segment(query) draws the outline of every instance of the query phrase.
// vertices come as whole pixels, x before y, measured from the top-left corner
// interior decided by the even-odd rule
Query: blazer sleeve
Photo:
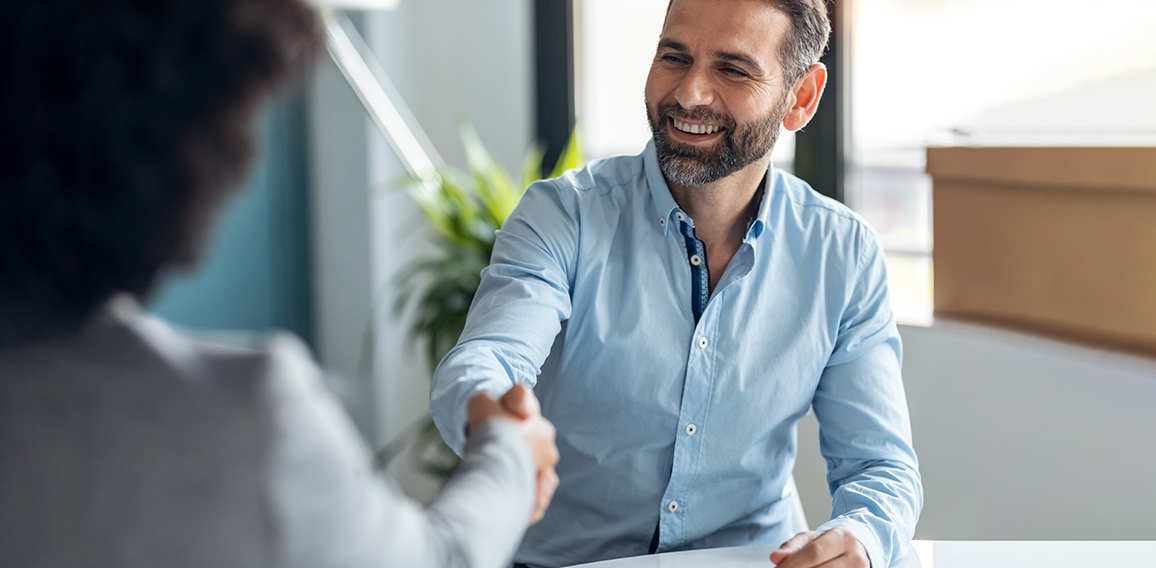
[[[268,502],[275,535],[276,565],[306,568],[343,567],[420,568],[449,567],[496,568],[508,566],[527,525],[534,499],[536,472],[528,444],[514,423],[496,418],[474,433],[460,468],[427,507],[406,498],[397,487],[373,470],[371,453],[333,395],[322,385],[322,376],[303,347],[293,339],[275,339],[268,371],[272,442],[269,460]]]

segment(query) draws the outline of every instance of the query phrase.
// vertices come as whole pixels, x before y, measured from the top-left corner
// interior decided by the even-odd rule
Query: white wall
[[[311,88],[312,208],[316,334],[321,364],[352,379],[352,411],[374,444],[381,446],[427,412],[429,370],[419,349],[406,338],[410,322],[393,314],[398,274],[411,260],[433,252],[418,211],[395,184],[406,172],[332,63],[321,63]],[[533,135],[531,3],[527,0],[403,0],[395,11],[363,14],[361,28],[387,74],[439,152],[451,166],[466,166],[458,135],[457,121],[470,119],[494,156],[516,173]],[[418,475],[402,460],[392,471],[409,493],[427,498],[435,487]],[[375,360],[371,376],[362,376],[363,342],[371,312],[375,322],[369,353]]]
[[[904,377],[925,493],[925,505],[916,536],[925,539],[1039,539],[1109,540],[1156,539],[1156,524],[1150,511],[1156,500],[1156,361],[977,325],[938,320],[930,328],[901,326],[905,350]],[[817,425],[812,415],[800,424],[800,454],[795,473],[810,524],[814,527],[829,518],[830,501],[824,478],[825,467],[817,449]]]
[[[517,173],[534,135],[532,4],[531,0],[402,0],[397,10],[379,13],[367,19],[369,39],[384,68],[437,149],[450,165],[465,166],[464,152],[459,142],[457,122],[465,120],[471,121],[492,153],[513,172]]]
[[[322,57],[314,72],[309,91],[310,215],[314,337],[319,359],[324,367],[350,381],[350,410],[359,426],[367,433],[376,429],[372,404],[367,402],[373,387],[359,371],[362,347],[372,294],[370,227],[366,136],[367,118],[358,100],[333,63]]]

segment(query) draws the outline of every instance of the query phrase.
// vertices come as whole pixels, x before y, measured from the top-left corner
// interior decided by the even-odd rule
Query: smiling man
[[[654,552],[754,544],[784,545],[768,559],[785,568],[886,566],[905,551],[923,502],[900,371],[901,343],[889,305],[884,258],[874,234],[857,215],[769,163],[779,129],[798,130],[812,118],[822,94],[827,72],[818,62],[830,30],[822,0],[674,0],[670,6],[644,92],[653,139],[639,156],[612,158],[531,186],[497,237],[491,266],[485,272],[460,342],[438,366],[431,394],[431,411],[450,447],[462,447],[469,397],[482,390],[501,394],[513,383],[533,384],[558,432],[560,487],[543,521],[528,531],[516,560],[530,566],[558,566]],[[795,534],[790,519],[797,421],[813,408],[821,424],[820,441],[833,497],[832,518],[816,530]]]

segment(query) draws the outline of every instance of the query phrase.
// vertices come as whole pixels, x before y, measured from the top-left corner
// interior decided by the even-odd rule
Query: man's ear
[[[792,87],[790,95],[790,105],[783,119],[783,125],[787,130],[796,131],[804,127],[815,114],[825,87],[827,76],[826,67],[821,63],[816,63],[811,66],[804,75]]]

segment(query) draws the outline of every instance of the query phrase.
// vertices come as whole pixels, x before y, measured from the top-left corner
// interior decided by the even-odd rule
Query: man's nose
[[[675,94],[677,100],[682,108],[690,108],[698,106],[709,106],[713,101],[713,87],[709,75],[708,70],[698,65],[692,65],[684,77]]]

